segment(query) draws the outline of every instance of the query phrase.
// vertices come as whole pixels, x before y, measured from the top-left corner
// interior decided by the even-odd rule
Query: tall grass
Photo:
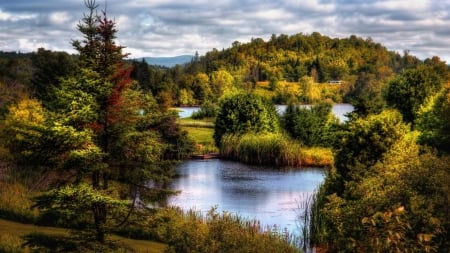
[[[308,231],[308,238],[307,242],[309,246],[324,246],[324,237],[327,235],[326,222],[321,210],[324,206],[325,194],[323,185],[321,185],[318,190],[313,193],[308,200],[308,212],[310,212],[306,214],[307,223],[306,223]]]
[[[27,189],[22,185],[18,183],[11,183],[3,181],[0,181],[0,218],[3,218],[16,221],[28,223],[33,223],[37,219],[38,215],[38,210],[31,210],[32,203],[29,197]]]
[[[332,164],[333,160],[333,156],[330,149],[322,148],[307,148],[281,134],[269,133],[257,134],[251,133],[240,135],[227,134],[222,137],[220,151],[221,157],[228,159],[237,160],[245,163],[259,165],[288,166],[296,167],[307,166],[327,166]]]
[[[157,215],[156,220],[161,221],[155,223],[155,226],[161,236],[169,246],[168,252],[186,253],[191,252],[204,253],[232,253],[237,252],[282,253],[299,252],[300,250],[293,245],[288,234],[274,230],[262,228],[259,222],[254,220],[246,220],[236,215],[228,213],[218,213],[214,208],[205,215],[198,211],[192,210],[185,212],[179,209],[165,209]]]
[[[29,252],[29,249],[26,249],[22,248],[23,241],[20,237],[7,234],[0,234],[0,253],[18,253]]]

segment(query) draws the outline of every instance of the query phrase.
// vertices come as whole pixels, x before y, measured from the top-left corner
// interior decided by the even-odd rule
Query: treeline
[[[129,60],[133,67],[131,78],[139,83],[141,89],[152,94],[160,104],[166,107],[177,105],[199,105],[209,102],[216,103],[221,96],[237,90],[251,91],[259,88],[259,83],[269,83],[264,88],[271,93],[270,98],[276,103],[299,102],[315,102],[318,95],[310,94],[311,84],[326,83],[331,80],[341,80],[338,88],[331,92],[338,92],[339,96],[325,95],[321,96],[336,102],[350,102],[357,92],[361,93],[361,82],[370,83],[369,90],[378,90],[381,85],[404,69],[415,68],[428,62],[441,62],[439,58],[420,60],[406,51],[402,54],[390,51],[380,44],[369,39],[364,39],[353,35],[347,38],[331,38],[315,32],[311,34],[274,35],[267,41],[256,38],[247,43],[235,42],[229,48],[220,50],[214,49],[201,56],[196,53],[191,62],[170,68],[159,66],[150,66],[144,61]],[[4,52],[0,53],[1,78],[27,84],[31,82],[31,90],[38,97],[52,96],[51,87],[58,84],[57,78],[67,75],[75,70],[74,65],[79,57],[61,52],[53,52],[41,48],[36,52],[27,54]],[[293,95],[295,89],[300,91]],[[330,92],[321,90],[319,92]]]
[[[404,69],[414,68],[427,62],[440,62],[439,58],[422,61],[405,51],[401,54],[387,50],[384,46],[371,40],[357,37],[353,35],[347,38],[331,38],[315,32],[309,35],[300,33],[292,36],[284,35],[273,35],[269,41],[256,38],[247,43],[235,42],[229,48],[220,50],[214,49],[208,52],[203,56],[196,55],[190,63],[169,68],[159,68],[155,66],[148,66],[143,62],[134,62],[135,69],[133,76],[142,86],[146,90],[150,91],[162,102],[172,105],[199,105],[208,101],[215,102],[223,95],[238,90],[244,90],[249,91],[258,89],[258,84],[264,82],[270,84],[265,88],[274,94],[270,97],[277,103],[286,103],[290,100],[296,102],[310,102],[315,100],[313,94],[308,94],[308,80],[312,83],[325,83],[331,80],[338,80],[342,81],[339,88],[340,98],[326,97],[334,100],[349,101],[362,88],[358,86],[362,81],[370,84],[370,90],[377,90],[387,80],[399,73]],[[288,86],[300,86],[301,94],[292,97],[285,94],[294,88]],[[281,84],[288,83],[287,87]]]

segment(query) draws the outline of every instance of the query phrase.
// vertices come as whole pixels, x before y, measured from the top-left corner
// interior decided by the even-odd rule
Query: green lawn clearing
[[[11,240],[22,240],[21,237],[25,235],[29,234],[33,232],[43,233],[49,235],[62,236],[69,235],[69,231],[67,229],[50,227],[34,226],[36,225],[18,223],[0,219],[0,234],[2,239],[7,238]],[[123,244],[133,249],[137,252],[154,253],[162,253],[167,246],[164,244],[150,241],[142,240],[134,240],[114,235],[110,237],[113,240]],[[1,244],[6,242],[2,240]]]

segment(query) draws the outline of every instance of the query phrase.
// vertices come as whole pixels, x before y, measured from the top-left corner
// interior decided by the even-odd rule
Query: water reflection
[[[212,160],[190,160],[183,163],[178,167],[179,178],[172,182],[173,189],[180,190],[180,194],[169,199],[169,204],[179,206],[184,209],[194,209],[204,212],[217,205],[219,211],[226,211],[234,213],[246,218],[260,220],[262,224],[270,226],[275,225],[287,229],[291,232],[295,232],[297,228],[296,217],[299,213],[299,207],[307,196],[313,192],[324,179],[324,171],[318,168],[277,170],[250,166],[235,162],[214,159]]]

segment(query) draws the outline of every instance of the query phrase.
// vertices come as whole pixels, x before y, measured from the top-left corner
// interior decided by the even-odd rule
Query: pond
[[[210,160],[188,160],[179,165],[177,169],[179,176],[170,184],[173,189],[181,191],[179,195],[174,196],[169,199],[169,205],[178,206],[186,210],[193,209],[205,213],[215,206],[219,212],[226,211],[248,219],[258,219],[264,227],[275,226],[281,230],[285,229],[294,234],[298,234],[299,226],[298,217],[306,201],[324,180],[325,170],[318,168],[286,169],[281,170],[247,165],[237,162],[214,159]]]
[[[353,111],[354,107],[350,104],[342,103],[338,104],[334,104],[332,108],[332,111],[337,118],[341,121],[344,121],[348,118],[344,115],[346,114]],[[174,109],[178,109],[180,118],[186,118],[191,116],[193,112],[199,111],[199,107],[178,107]],[[283,113],[285,110],[287,106],[285,105],[276,105],[277,109],[279,113]],[[301,105],[304,106],[310,106],[308,105]]]

